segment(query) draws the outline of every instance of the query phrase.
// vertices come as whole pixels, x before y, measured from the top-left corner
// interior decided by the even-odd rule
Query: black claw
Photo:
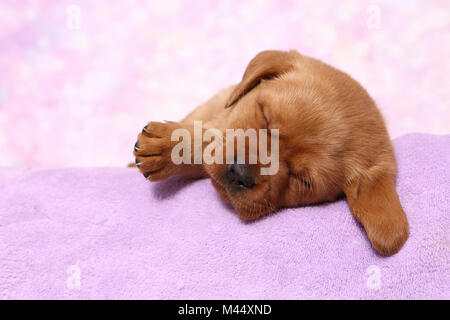
[[[145,178],[148,178],[150,176],[150,172],[145,173],[143,174]]]
[[[137,141],[134,146],[134,151],[138,151],[139,147],[139,145]]]
[[[147,127],[147,125],[143,128],[142,133],[147,132],[148,125]]]
[[[141,164],[140,160],[136,158],[135,161],[136,165],[139,166]]]

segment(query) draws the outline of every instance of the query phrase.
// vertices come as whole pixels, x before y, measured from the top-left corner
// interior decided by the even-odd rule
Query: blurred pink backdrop
[[[149,120],[178,120],[221,88],[239,81],[247,63],[258,52],[265,49],[296,49],[301,53],[318,58],[349,73],[366,87],[384,114],[393,138],[409,132],[450,133],[450,106],[449,102],[450,72],[450,1],[267,1],[181,1],[175,0],[153,1],[2,1],[0,6],[0,166],[124,166],[132,160],[132,148],[137,134]]]

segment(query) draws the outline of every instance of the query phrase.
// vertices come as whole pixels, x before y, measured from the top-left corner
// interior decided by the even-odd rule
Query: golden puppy
[[[197,108],[181,122],[150,122],[142,131],[135,146],[136,165],[146,178],[153,181],[162,180],[175,174],[193,178],[209,177],[222,198],[233,206],[242,219],[252,220],[283,207],[293,207],[335,200],[344,193],[354,217],[362,223],[373,246],[380,254],[388,255],[396,253],[407,240],[409,232],[407,219],[401,205],[395,188],[396,164],[392,146],[383,119],[374,102],[365,90],[350,76],[315,59],[304,56],[295,51],[265,51],[260,53],[249,63],[240,83],[221,91],[208,101]],[[179,142],[171,139],[174,130],[182,128],[192,133],[192,149],[200,145],[203,151],[210,143],[195,136],[194,121],[202,121],[203,129],[214,128],[224,133],[228,129],[266,129],[270,132],[279,129],[276,138],[279,142],[278,159],[278,171],[272,175],[262,175],[259,170],[263,165],[259,161],[255,164],[230,163],[194,164],[194,158],[190,163],[176,164],[171,160],[172,150]],[[230,141],[224,141],[224,145],[229,149]],[[273,134],[268,140],[274,139]]]

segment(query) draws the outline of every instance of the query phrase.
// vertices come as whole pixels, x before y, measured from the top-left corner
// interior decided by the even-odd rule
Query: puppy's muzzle
[[[237,189],[249,189],[256,185],[252,174],[248,167],[244,164],[238,164],[234,163],[227,166],[226,177],[229,185]]]

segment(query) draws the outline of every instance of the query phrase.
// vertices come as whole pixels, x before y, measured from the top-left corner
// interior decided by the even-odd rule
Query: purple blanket
[[[381,257],[372,249],[364,231],[351,215],[345,200],[329,204],[285,210],[252,223],[243,223],[232,210],[222,202],[208,180],[189,182],[175,178],[161,183],[149,183],[134,169],[64,169],[54,170],[0,169],[0,298],[63,299],[95,298],[102,299],[134,298],[155,299],[293,299],[328,298],[332,299],[431,298],[450,299],[450,136],[411,134],[396,140],[395,145],[399,164],[398,193],[410,223],[410,238],[399,253],[391,257]]]

